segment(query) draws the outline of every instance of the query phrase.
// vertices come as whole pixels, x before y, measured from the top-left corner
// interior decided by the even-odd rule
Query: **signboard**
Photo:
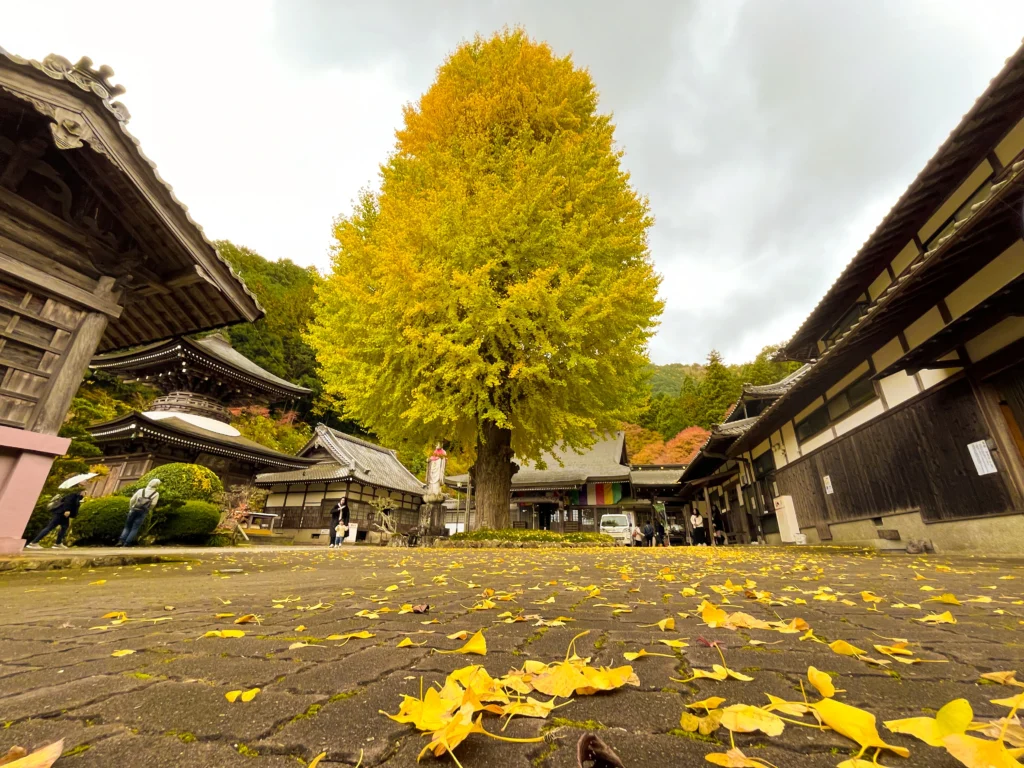
[[[997,473],[997,468],[994,463],[986,441],[982,440],[969,444],[967,446],[978,475],[985,475]]]
[[[829,475],[826,475],[822,478],[826,494],[832,495],[834,492],[831,480]]]

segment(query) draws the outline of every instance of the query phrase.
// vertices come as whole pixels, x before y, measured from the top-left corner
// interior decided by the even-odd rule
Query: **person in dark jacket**
[[[666,528],[660,519],[656,524],[656,545],[660,547],[666,546],[665,545]]]
[[[655,534],[655,530],[653,525],[649,522],[645,524],[643,531],[645,540],[645,546],[653,546],[653,542]]]
[[[329,548],[340,548],[343,540],[347,535],[347,531],[350,520],[350,511],[347,502],[347,497],[342,496],[331,511],[330,543]],[[338,528],[341,524],[343,533],[339,534]]]
[[[38,549],[43,548],[37,543],[55,529],[59,528],[56,542],[53,548],[67,549],[63,542],[70,526],[70,521],[77,516],[82,498],[82,493],[78,490],[74,490],[61,496],[56,496],[50,501],[48,508],[52,515],[51,519],[45,527],[41,529],[26,547],[28,549]]]

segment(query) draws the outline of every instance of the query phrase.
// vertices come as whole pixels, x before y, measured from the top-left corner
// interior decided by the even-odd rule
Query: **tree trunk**
[[[500,428],[492,422],[484,422],[477,446],[477,458],[473,475],[475,484],[477,528],[503,529],[510,527],[509,510],[512,477],[514,469],[511,445],[512,434],[510,429]]]

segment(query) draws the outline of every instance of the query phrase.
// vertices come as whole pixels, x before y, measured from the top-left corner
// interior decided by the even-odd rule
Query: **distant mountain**
[[[663,365],[650,365],[649,369],[651,373],[650,383],[651,395],[663,394],[675,397],[679,395],[683,380],[687,375],[699,379],[703,377],[704,371],[704,364],[688,364],[674,363]]]

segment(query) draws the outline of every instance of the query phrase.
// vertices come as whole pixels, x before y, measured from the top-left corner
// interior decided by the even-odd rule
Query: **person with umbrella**
[[[96,476],[96,473],[85,473],[70,478],[62,483],[58,490],[67,492],[55,494],[48,503],[47,509],[51,514],[51,520],[33,538],[26,546],[26,549],[41,549],[40,541],[55,529],[59,529],[56,542],[52,548],[67,549],[63,542],[69,529],[71,520],[77,516],[83,495],[80,487],[82,483]]]

